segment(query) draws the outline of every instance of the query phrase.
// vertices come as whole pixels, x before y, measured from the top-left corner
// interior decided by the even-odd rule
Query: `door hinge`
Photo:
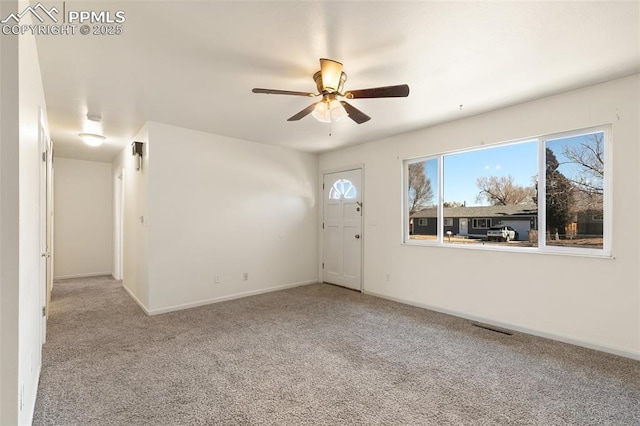
[[[322,224],[322,229],[324,229],[325,228],[324,221]]]
[[[322,269],[324,269],[324,261],[322,264]]]
[[[46,306],[43,306],[42,309],[42,316],[45,317],[46,315]]]
[[[42,153],[42,161],[45,162],[46,162],[46,153],[47,155],[46,151]]]
[[[324,190],[325,189],[325,185],[323,182],[322,189]]]

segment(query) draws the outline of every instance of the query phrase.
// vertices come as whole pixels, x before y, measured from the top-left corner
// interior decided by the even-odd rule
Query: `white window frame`
[[[432,160],[436,160],[438,169],[438,183],[434,189],[434,197],[436,201],[437,209],[437,218],[442,217],[442,202],[440,194],[442,194],[442,160],[441,156],[425,156],[417,158],[402,161],[403,169],[402,173],[403,179],[403,204],[404,208],[402,210],[403,236],[401,241],[404,245],[409,242],[410,230],[409,220],[408,216],[409,208],[408,181],[408,168],[410,164],[425,162]],[[442,233],[440,225],[438,226],[436,240],[423,240],[426,245],[442,242]],[[405,213],[407,216],[405,219]]]
[[[418,226],[428,226],[428,218],[418,218]]]
[[[452,218],[444,218],[443,221],[443,226],[447,226],[450,227],[454,226],[454,219]]]
[[[472,218],[472,224],[471,228],[476,229],[489,229],[492,225],[492,219],[490,218],[484,217],[482,218]],[[481,220],[485,221],[485,224],[489,224],[486,226],[476,226],[476,224]]]
[[[447,152],[439,154],[403,160],[403,188],[404,208],[402,212],[403,218],[403,234],[402,243],[407,245],[452,247],[463,249],[471,249],[541,253],[564,254],[580,256],[611,257],[612,237],[612,195],[613,191],[612,182],[612,133],[610,124],[597,126],[510,141],[466,149]],[[603,235],[603,248],[587,248],[547,245],[544,231],[539,235],[537,247],[512,247],[506,246],[455,244],[445,244],[443,240],[443,229],[445,225],[442,219],[444,215],[443,198],[443,162],[445,156],[465,153],[479,150],[495,148],[511,144],[531,142],[537,143],[538,153],[537,173],[538,177],[538,188],[543,188],[538,199],[538,216],[536,220],[537,230],[546,230],[546,159],[546,141],[568,138],[593,133],[603,133],[604,141],[604,158]],[[410,239],[409,233],[408,202],[408,164],[427,161],[436,159],[438,168],[438,178],[435,197],[437,204],[437,215],[438,223],[436,240],[424,240]],[[472,218],[471,225],[478,218]]]

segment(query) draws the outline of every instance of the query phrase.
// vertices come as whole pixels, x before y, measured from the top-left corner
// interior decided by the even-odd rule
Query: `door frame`
[[[115,174],[114,181],[114,256],[113,277],[117,280],[123,280],[124,270],[123,261],[124,263],[124,204],[125,200],[124,195],[124,183],[125,175],[124,168],[122,168]]]
[[[40,267],[39,278],[41,287],[40,296],[42,311],[41,329],[40,331],[42,344],[46,343],[46,332],[49,307],[49,303],[51,296],[51,282],[53,274],[52,267],[52,254],[53,250],[52,243],[53,233],[51,215],[53,211],[52,203],[53,199],[53,145],[47,129],[44,112],[41,107],[39,111],[38,130],[38,150],[40,169],[40,184],[39,205],[40,227]]]
[[[366,237],[366,233],[364,227],[366,211],[365,190],[365,167],[364,163],[360,163],[352,165],[334,168],[324,169],[319,171],[318,199],[322,202],[318,202],[319,214],[318,230],[319,234],[319,255],[318,270],[319,282],[324,282],[324,271],[323,267],[324,257],[324,234],[323,230],[324,216],[324,191],[323,187],[325,175],[330,174],[355,170],[361,170],[361,201],[362,205],[361,226],[361,236],[360,240],[361,250],[360,273],[360,292],[365,293],[364,276],[364,262],[365,248],[364,241]]]

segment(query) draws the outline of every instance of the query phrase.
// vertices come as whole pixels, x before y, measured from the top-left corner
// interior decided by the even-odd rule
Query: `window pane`
[[[565,246],[579,248],[603,249],[604,209],[604,132],[589,134],[547,141],[545,146],[546,184],[546,245],[551,246]]]
[[[447,155],[443,156],[444,220],[444,242],[455,244],[481,244],[523,246],[536,246],[535,235],[537,224],[537,204],[536,189],[537,163],[537,141],[504,145],[478,150]],[[490,238],[487,234],[491,227],[511,227],[511,229],[496,229],[497,234],[496,238]]]
[[[357,194],[356,189],[352,182],[346,179],[341,179],[336,181],[330,190],[329,195],[329,199],[339,199],[343,198],[348,199],[356,198]]]
[[[409,239],[418,240],[437,240],[437,208],[436,206],[438,182],[438,162],[436,158],[407,164],[406,174],[408,193],[408,207]]]

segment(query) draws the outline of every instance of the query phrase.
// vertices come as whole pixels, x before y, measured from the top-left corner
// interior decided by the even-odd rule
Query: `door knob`
[[[355,236],[356,239],[359,239],[360,237],[359,233],[358,235],[357,233]]]

